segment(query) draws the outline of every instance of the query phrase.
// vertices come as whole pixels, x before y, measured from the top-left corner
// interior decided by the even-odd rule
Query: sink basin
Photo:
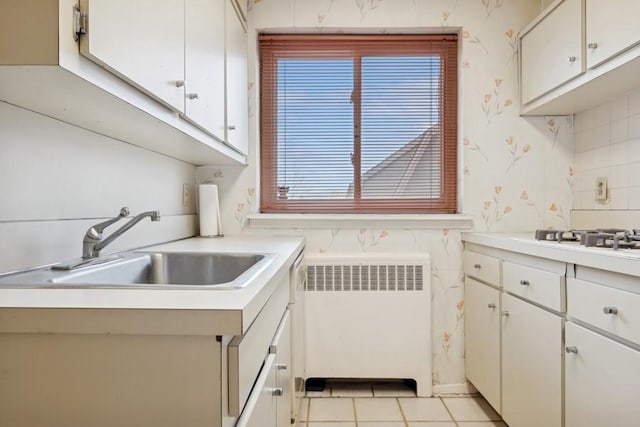
[[[273,259],[273,255],[269,254],[190,253],[130,253],[118,261],[78,271],[73,271],[50,278],[49,283],[64,285],[118,287],[188,287],[226,289],[242,288],[268,266]]]

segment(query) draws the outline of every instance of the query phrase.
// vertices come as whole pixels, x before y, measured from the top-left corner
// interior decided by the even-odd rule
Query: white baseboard
[[[454,384],[433,385],[433,396],[458,395],[466,395],[478,393],[474,386],[467,382],[468,383]]]

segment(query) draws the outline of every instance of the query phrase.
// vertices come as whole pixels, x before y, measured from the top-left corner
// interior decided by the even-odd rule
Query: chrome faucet
[[[117,217],[95,225],[88,229],[83,240],[83,259],[97,258],[100,254],[101,250],[146,217],[150,217],[151,221],[160,221],[160,216],[159,211],[149,211],[139,214],[103,240],[102,234],[105,229],[119,220],[128,216],[130,212],[127,207],[123,207]]]

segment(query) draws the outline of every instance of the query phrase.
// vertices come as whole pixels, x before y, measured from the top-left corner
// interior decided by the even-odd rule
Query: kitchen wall
[[[306,224],[287,229],[258,229],[249,227],[248,217],[258,211],[258,182],[257,147],[258,121],[257,32],[272,30],[307,32],[365,31],[378,32],[425,32],[443,28],[461,34],[460,75],[460,142],[461,212],[473,218],[475,231],[519,231],[550,227],[568,227],[571,204],[572,162],[572,119],[567,117],[520,118],[518,112],[516,33],[540,12],[541,2],[536,0],[267,0],[249,0],[249,31],[250,152],[248,168],[209,167],[197,169],[197,181],[215,181],[220,189],[224,234],[292,234],[306,237],[308,252],[354,252],[415,251],[432,254],[433,377],[438,391],[464,391],[464,298],[460,231],[427,223],[421,228],[402,226],[395,222],[382,226],[362,221],[355,226]]]
[[[542,9],[543,9],[552,4],[556,0],[540,0],[541,5]]]
[[[187,182],[195,192],[195,166],[147,151],[121,141],[111,139],[5,103],[0,102],[0,273],[54,262],[81,256],[82,238],[90,226],[109,217],[117,216],[121,207],[128,206],[133,214],[148,210],[160,210],[161,222],[143,221],[105,249],[104,253],[193,235],[195,231],[195,204],[193,200],[184,207],[182,203],[182,185]]]
[[[640,176],[636,172],[640,167],[640,87],[589,110],[575,114],[574,138],[575,144],[575,177],[574,181],[572,223],[574,227],[583,228],[606,227],[619,227],[640,228]],[[609,198],[604,201],[595,201],[596,180],[599,176],[607,178],[609,189]]]

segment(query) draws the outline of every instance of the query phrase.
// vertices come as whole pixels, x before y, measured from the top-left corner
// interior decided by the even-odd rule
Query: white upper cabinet
[[[184,60],[185,56],[184,27],[184,0],[135,0],[81,0],[81,8],[87,13],[88,27],[86,36],[81,38],[80,47],[81,53],[138,88],[177,111],[184,112]]]
[[[622,51],[640,42],[640,0],[586,0],[586,39],[587,47],[586,54],[587,68],[595,67]]]
[[[522,31],[520,37],[520,79],[521,111],[522,115],[567,115],[582,111],[598,105],[617,94],[623,93],[637,86],[637,77],[640,73],[640,26],[637,21],[640,14],[640,0],[555,0],[545,11]]]
[[[565,0],[521,37],[521,76],[522,80],[521,91],[522,102],[525,104],[533,100],[581,74],[583,70],[582,63],[582,35],[581,0]]]
[[[78,0],[21,0],[0,3],[0,40],[4,41],[0,53],[0,100],[31,110],[85,129],[196,165],[246,164],[246,156],[224,142],[225,54],[224,5],[229,0],[82,0],[82,12],[89,15],[83,24],[75,19],[78,15]],[[199,94],[198,99],[187,103],[186,92]]]
[[[185,7],[185,48],[186,52],[185,65],[185,117],[189,120],[220,138],[224,138],[225,102],[224,94],[225,90],[225,31],[224,0],[186,0]]]
[[[225,141],[243,154],[247,154],[248,150],[248,73],[247,68],[248,46],[247,34],[242,19],[236,9],[234,0],[226,0],[226,110],[226,128]]]

